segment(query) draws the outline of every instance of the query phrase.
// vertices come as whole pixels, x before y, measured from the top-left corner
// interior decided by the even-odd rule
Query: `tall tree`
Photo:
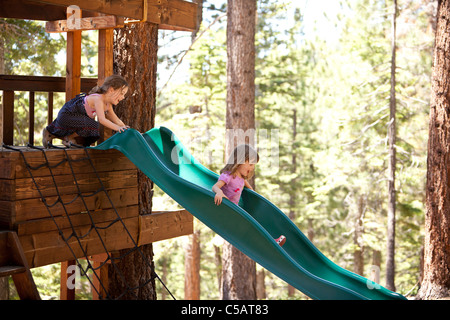
[[[395,231],[396,217],[395,219],[396,203],[395,174],[396,166],[396,151],[395,147],[396,139],[396,68],[396,33],[397,11],[397,0],[394,0],[394,6],[392,18],[391,53],[391,67],[390,90],[390,117],[388,125],[389,154],[388,175],[388,203],[387,236],[387,248],[386,271],[386,287],[395,292]]]
[[[450,178],[448,169],[450,165],[449,149],[450,141],[449,131],[450,127],[449,111],[450,107],[449,97],[450,93],[450,58],[448,50],[450,43],[450,0],[438,0],[437,23],[431,83],[431,93],[427,169],[426,202],[424,259],[424,278],[417,296],[420,299],[434,299],[450,295],[450,190],[449,186]]]
[[[201,257],[200,240],[200,230],[197,228],[189,238],[189,243],[186,247],[185,254],[185,300],[200,300],[200,261]],[[197,26],[196,31],[192,32],[191,39],[191,45],[194,43],[202,22],[203,0],[194,0],[197,4]]]
[[[189,236],[189,242],[186,246],[185,253],[185,288],[184,286],[185,297],[184,295],[185,300],[200,300],[200,264],[201,260],[200,235],[200,230],[197,228],[192,235]]]
[[[228,133],[235,130],[245,133],[251,141],[242,140],[242,136],[237,138],[244,142],[252,143],[254,139],[255,119],[255,35],[256,1],[240,0],[228,0],[227,17],[227,93],[226,128]],[[250,259],[230,244],[226,243],[223,248],[223,276],[222,299],[256,299],[256,263]],[[226,155],[230,154],[235,146],[233,134],[228,134],[226,145]]]
[[[127,79],[129,84],[129,90],[128,97],[116,108],[116,113],[124,122],[140,132],[144,132],[154,127],[156,91],[156,81],[158,26],[149,22],[128,25],[121,29],[116,29],[114,37],[114,72],[121,75]],[[123,299],[156,300],[155,284],[154,279],[145,285],[142,285],[151,278],[154,267],[152,244],[140,246],[140,251],[134,251],[123,257],[118,266],[125,278],[126,284],[113,267],[109,267],[109,292],[112,297],[117,297],[129,287],[139,287],[140,288],[123,296]],[[139,170],[138,174],[139,214],[151,214],[152,208],[153,182]],[[123,255],[128,251],[122,250],[119,254]]]

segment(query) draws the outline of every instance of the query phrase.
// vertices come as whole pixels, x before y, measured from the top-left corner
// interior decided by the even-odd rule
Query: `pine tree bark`
[[[256,1],[242,0],[228,0],[227,16],[228,20],[227,25],[227,99],[226,124],[227,132],[238,130],[246,135],[251,141],[242,140],[243,137],[237,137],[238,143],[254,141],[255,117],[254,111],[255,103],[255,33]],[[223,256],[222,299],[256,299],[256,263],[230,244],[226,242],[223,247]],[[230,154],[236,145],[234,139],[234,134],[227,134],[226,155]]]
[[[438,4],[437,25],[432,73],[431,96],[427,168],[425,234],[424,253],[424,278],[416,299],[435,299],[450,296],[450,195],[449,182],[450,155],[449,151],[450,143],[450,53],[448,49],[450,45],[450,0],[440,0]]]
[[[256,287],[257,299],[260,300],[265,300],[266,298],[265,276],[265,271],[266,270],[262,269],[258,271],[256,277]]]
[[[364,226],[363,221],[366,208],[366,203],[364,195],[360,195],[358,201],[355,211],[354,230],[355,228],[353,240],[354,240],[355,249],[353,253],[354,261],[354,272],[362,276],[364,275],[364,240],[363,242]]]
[[[386,270],[386,288],[395,291],[395,231],[396,219],[395,215],[396,209],[396,196],[395,181],[396,159],[396,151],[395,147],[396,139],[396,93],[395,89],[396,83],[396,28],[397,6],[397,0],[394,0],[394,11],[392,19],[392,36],[391,45],[392,51],[391,58],[390,101],[390,119],[388,129],[389,150],[388,187],[388,208],[387,231],[387,247]]]
[[[156,80],[158,28],[156,24],[146,23],[138,23],[129,25],[115,31],[114,40],[114,73],[122,75],[129,82],[129,90],[127,96],[115,109],[117,115],[124,123],[141,132],[145,132],[154,127],[156,92]],[[122,256],[117,268],[109,267],[109,293],[112,298],[150,300],[156,300],[155,281],[153,280],[143,286],[142,285],[151,278],[154,267],[152,244],[140,246],[141,253],[136,251],[124,256],[129,250],[122,250],[115,255]],[[151,214],[152,208],[153,182],[139,170],[138,174],[139,214]],[[120,296],[128,287],[140,287],[121,297]],[[125,280],[120,274],[125,275]]]
[[[200,259],[201,255],[200,244],[200,231],[196,230],[190,237],[190,241],[185,251],[185,300],[200,300]]]

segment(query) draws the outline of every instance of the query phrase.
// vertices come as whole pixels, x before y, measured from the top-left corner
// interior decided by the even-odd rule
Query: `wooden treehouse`
[[[139,214],[138,195],[138,169],[122,154],[117,150],[53,149],[43,150],[24,147],[14,147],[14,104],[15,92],[23,91],[29,93],[29,145],[35,145],[34,92],[48,92],[48,124],[53,120],[53,96],[55,92],[65,92],[67,101],[80,92],[86,92],[113,73],[113,29],[122,27],[127,23],[152,22],[162,29],[193,31],[197,26],[197,5],[183,0],[123,0],[119,1],[89,0],[51,0],[39,1],[17,0],[0,0],[0,17],[46,21],[46,32],[67,32],[67,44],[66,77],[0,75],[0,88],[3,94],[2,124],[0,134],[3,144],[15,149],[2,148],[0,159],[0,277],[11,275],[21,299],[40,299],[29,269],[61,262],[61,283],[65,285],[67,278],[67,267],[76,259],[88,257],[99,270],[107,273],[104,263],[107,253],[193,233],[193,217],[185,210],[166,212],[155,212],[144,215]],[[98,47],[98,79],[81,78],[81,30],[99,30]],[[61,299],[74,299],[74,291],[61,284]],[[70,237],[74,230],[79,234],[85,234],[82,238]],[[100,227],[94,232],[89,232],[94,224]],[[99,280],[94,280],[94,286],[99,286]],[[109,135],[104,133],[103,139]],[[102,187],[104,192],[98,192]]]

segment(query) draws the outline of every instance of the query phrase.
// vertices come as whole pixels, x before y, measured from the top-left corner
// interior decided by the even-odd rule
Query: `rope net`
[[[67,151],[71,148],[48,145],[54,148],[64,150],[64,159],[54,165],[50,163],[44,148],[30,145],[26,147],[41,151],[45,162],[36,166],[31,166],[22,149],[2,144],[4,148],[20,152],[28,172],[50,216],[55,224],[59,234],[69,249],[75,260],[81,276],[85,276],[100,299],[117,300],[129,297],[139,300],[138,291],[145,287],[151,285],[156,278],[175,301],[175,298],[153,268],[150,261],[145,255],[129,231],[109,195],[95,167],[86,147],[75,145],[71,146],[84,149],[85,156],[77,159],[72,159]],[[150,272],[148,279],[140,279],[138,284],[130,284],[119,263],[126,257],[136,251]],[[120,224],[132,244],[130,249],[120,250],[120,254],[111,254],[108,250],[100,231],[110,228],[116,224]],[[94,216],[95,212],[88,207],[86,199],[103,192],[116,217],[104,227],[95,222]],[[60,188],[55,178],[54,170],[66,162],[70,169],[77,192],[73,199],[63,201]],[[73,164],[82,161],[87,162],[92,169],[100,186],[97,190],[90,192],[82,192]],[[57,195],[56,201],[48,202],[33,174],[33,172],[44,167],[48,168]],[[82,241],[92,234],[96,235],[107,258],[98,266],[94,267]],[[90,228],[84,232],[77,229],[66,207],[79,199],[82,201],[85,210],[81,212],[89,217]],[[100,274],[100,270],[105,264],[110,264],[114,270],[116,281],[121,282],[123,288],[118,295],[116,291],[113,297],[108,290],[108,284],[103,283]],[[71,232],[68,236],[64,234],[63,228],[58,222],[57,216],[54,212],[59,203],[62,207],[64,216],[69,223]],[[82,258],[74,252],[82,250]],[[99,285],[98,289],[94,284],[94,277]],[[80,259],[84,260],[88,263],[81,263]],[[88,274],[91,270],[92,279]]]

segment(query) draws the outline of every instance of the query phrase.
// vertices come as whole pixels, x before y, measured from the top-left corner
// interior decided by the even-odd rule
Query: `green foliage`
[[[63,68],[55,62],[54,58],[65,46],[62,35],[53,38],[50,34],[45,32],[44,22],[0,18],[0,40],[4,54],[4,74],[39,75],[49,75],[62,74]]]

